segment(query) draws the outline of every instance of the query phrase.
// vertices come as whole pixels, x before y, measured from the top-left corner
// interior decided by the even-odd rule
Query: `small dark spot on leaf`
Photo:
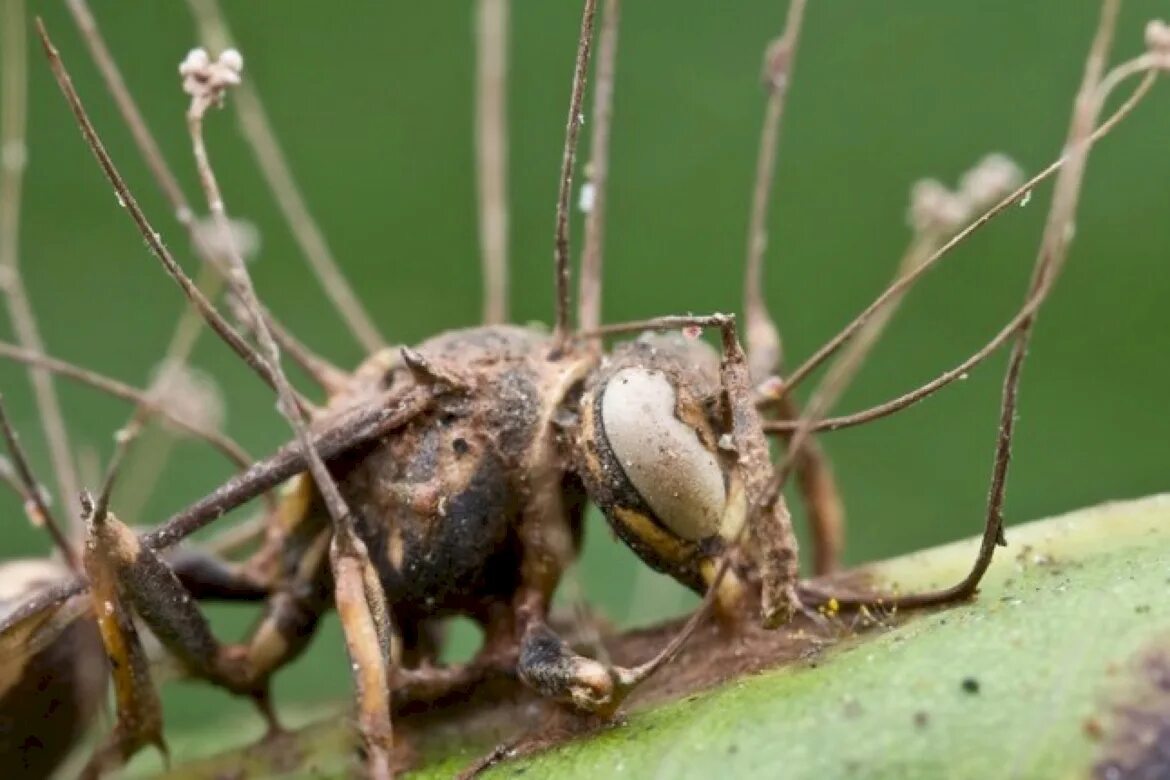
[[[735,744],[730,744],[727,748],[727,752],[730,756],[738,753],[738,746]]]
[[[963,691],[969,694],[978,694],[980,691],[980,683],[978,679],[974,677],[967,677],[962,680],[961,685]]]
[[[1151,608],[1149,604],[1143,604],[1135,606],[1134,611],[1138,614],[1146,614],[1150,612]]]
[[[1104,735],[1104,729],[1100,721],[1095,717],[1090,717],[1085,719],[1082,725],[1083,730],[1086,736],[1094,740],[1100,740]]]
[[[916,728],[923,729],[929,725],[929,714],[925,711],[921,711],[914,712],[913,721]]]

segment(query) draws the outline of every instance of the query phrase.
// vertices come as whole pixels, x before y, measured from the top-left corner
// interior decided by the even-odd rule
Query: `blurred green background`
[[[1003,151],[1034,172],[1058,154],[1099,4],[1088,0],[866,3],[815,1],[808,14],[783,134],[768,259],[768,297],[783,329],[789,365],[802,360],[884,287],[909,237],[904,218],[910,184],[925,175],[953,181],[988,151]],[[476,324],[480,308],[472,130],[474,52],[471,2],[429,3],[227,3],[230,22],[301,184],[336,253],[387,338],[410,343],[447,328]],[[1170,286],[1170,92],[1158,87],[1149,101],[1092,155],[1070,266],[1043,315],[1026,375],[1006,513],[1012,523],[1098,502],[1166,490],[1170,477],[1170,362],[1166,361]],[[723,2],[624,3],[617,84],[604,305],[608,322],[677,312],[739,309],[744,236],[763,99],[758,77],[763,47],[780,29],[786,3],[757,0]],[[34,44],[31,63],[29,154],[21,241],[24,272],[50,352],[141,385],[163,354],[181,298],[146,250],[94,164]],[[861,562],[972,534],[981,526],[1004,360],[1000,355],[945,393],[894,419],[825,437],[849,510],[848,560]],[[868,407],[929,379],[983,343],[1021,302],[1048,200],[1046,187],[958,250],[913,293],[840,409]],[[513,5],[509,105],[513,320],[550,320],[553,210],[580,3],[519,0]],[[363,357],[317,289],[237,133],[230,98],[224,114],[209,118],[209,141],[231,213],[257,223],[264,245],[254,272],[262,297],[305,341],[346,367]],[[111,48],[190,196],[197,197],[175,66],[197,39],[183,3],[94,3]],[[643,623],[686,608],[689,598],[639,565],[593,517],[579,579],[589,599],[619,624]],[[37,3],[111,152],[157,227],[187,264],[192,256],[137,155],[63,7]],[[218,378],[229,401],[228,429],[255,453],[265,453],[290,437],[267,391],[217,342],[204,336],[195,361]],[[344,698],[349,685],[339,633],[332,619],[307,656],[277,679],[280,705]],[[228,476],[224,463],[196,444],[182,443],[144,515],[130,520],[151,525]],[[107,454],[126,407],[73,385],[58,383],[74,441]],[[178,730],[247,708],[204,686],[177,683],[167,688],[167,717]],[[1,365],[0,387],[38,464],[48,465],[28,385],[19,367]],[[1140,52],[1145,20],[1168,9],[1165,2],[1130,0],[1125,5],[1114,54],[1118,59]],[[48,545],[4,495],[3,556],[42,553]],[[223,637],[241,636],[255,610],[215,608]]]

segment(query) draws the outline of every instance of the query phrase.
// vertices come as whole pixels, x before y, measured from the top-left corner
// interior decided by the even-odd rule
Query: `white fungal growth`
[[[578,207],[581,212],[587,214],[591,213],[594,207],[596,196],[596,190],[593,182],[587,180],[582,186],[579,194]]]
[[[209,259],[219,269],[229,268],[233,248],[246,263],[252,261],[258,256],[262,243],[260,231],[252,222],[244,219],[230,219],[230,237],[226,238],[214,220],[210,218],[203,218],[194,223],[192,231],[192,243],[202,248],[205,259]]]
[[[151,397],[158,403],[165,406],[169,413],[190,426],[217,431],[223,426],[226,415],[226,406],[222,392],[213,378],[208,374],[185,364],[173,361],[165,361],[156,367],[149,391]]]
[[[982,211],[998,202],[1022,183],[1024,177],[1021,168],[1009,157],[999,152],[985,156],[978,164],[963,175],[960,180],[959,191],[967,200],[973,211]]]
[[[1170,69],[1170,25],[1159,19],[1149,21],[1145,29],[1145,41],[1148,52],[1157,59],[1158,67],[1162,69]]]
[[[240,83],[243,66],[243,57],[236,49],[225,49],[214,61],[204,48],[195,48],[189,52],[179,66],[183,90],[192,97],[191,114],[200,115],[209,107],[221,105],[227,89]]]
[[[920,234],[932,231],[951,232],[958,228],[969,218],[970,210],[966,199],[959,194],[951,191],[940,182],[934,179],[924,179],[915,183],[912,188],[908,221],[915,232]]]
[[[0,619],[5,618],[12,610],[21,605],[21,599],[29,594],[34,589],[42,585],[46,585],[68,573],[68,569],[61,563],[46,558],[44,559],[16,559],[0,562]]]
[[[1002,153],[994,153],[986,156],[976,165],[962,175],[957,189],[953,191],[935,179],[923,179],[912,186],[908,221],[918,235],[929,232],[950,235],[968,224],[973,217],[985,211],[1013,191],[1023,180],[1022,169],[1012,160]]]
[[[631,483],[659,520],[681,537],[693,541],[717,534],[726,501],[722,472],[714,454],[703,445],[695,431],[676,416],[676,390],[662,372],[638,368],[627,368],[616,373],[607,383],[602,401],[601,418],[608,443]]]

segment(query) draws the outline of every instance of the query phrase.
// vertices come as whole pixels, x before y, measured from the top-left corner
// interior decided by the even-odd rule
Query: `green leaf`
[[[696,637],[689,652],[661,672],[655,686],[622,721],[534,756],[506,761],[485,777],[628,778],[896,778],[1081,777],[1110,755],[1123,764],[1143,761],[1141,734],[1134,740],[1132,729],[1162,722],[1161,737],[1170,737],[1170,681],[1163,689],[1141,676],[1158,659],[1170,667],[1170,495],[1129,502],[1112,504],[1012,528],[975,601],[927,613],[881,617],[878,626],[855,632],[839,617],[827,638],[806,631],[762,633],[751,629],[743,642],[711,632]],[[291,776],[342,777],[353,768],[352,736],[342,717],[303,728],[282,745],[227,753],[175,767],[173,778],[272,776],[276,760]],[[504,702],[431,715],[425,724],[406,723],[423,767],[411,777],[449,777],[487,750],[533,708]],[[874,565],[863,572],[882,586],[909,591],[952,583],[969,567],[976,542],[965,541]],[[207,754],[220,745],[239,744],[239,730],[227,728],[193,740],[173,739],[179,755]],[[757,666],[768,652],[782,664],[696,693],[690,689],[724,673]],[[641,651],[659,636],[651,631],[620,640]],[[1154,715],[1134,720],[1133,712],[1143,706]]]

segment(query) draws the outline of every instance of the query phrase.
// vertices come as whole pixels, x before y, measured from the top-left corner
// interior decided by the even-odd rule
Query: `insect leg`
[[[149,661],[136,631],[131,613],[121,597],[119,567],[124,559],[135,556],[138,551],[137,538],[127,529],[124,535],[108,533],[110,529],[126,528],[110,515],[104,513],[87,518],[88,534],[83,561],[90,583],[94,615],[110,662],[115,694],[116,722],[113,731],[94,752],[81,776],[96,778],[124,763],[144,746],[154,745],[166,756],[167,750],[162,733],[162,714],[160,701],[150,678]],[[92,502],[83,502],[86,512],[92,512]]]
[[[375,780],[392,777],[390,758],[393,746],[393,737],[390,702],[395,656],[401,654],[400,642],[394,642],[395,634],[381,585],[364,545],[349,523],[335,525],[330,551],[330,558],[334,581],[333,597],[342,625],[355,685],[359,729],[365,749],[368,774]],[[396,653],[394,644],[400,645]]]
[[[108,609],[118,616],[122,598],[132,608],[188,673],[239,695],[251,698],[274,731],[279,728],[269,703],[269,681],[272,674],[305,648],[329,600],[326,554],[329,531],[322,531],[298,559],[298,567],[279,588],[260,581],[245,567],[237,572],[207,555],[179,555],[182,577],[111,513],[91,519],[86,565],[93,583],[95,611],[100,620]],[[267,597],[265,613],[246,645],[221,645],[193,597],[254,598],[262,593]],[[115,687],[143,698],[142,688],[152,692],[145,670],[127,683],[120,682],[123,635],[132,638],[133,623],[112,627],[112,639],[102,626],[108,649],[115,660]],[[157,729],[160,718],[148,720],[134,714],[136,709],[119,706],[119,725],[115,733],[123,760],[144,744],[142,737],[130,743],[120,736],[141,720]],[[194,585],[190,591],[183,582]]]

